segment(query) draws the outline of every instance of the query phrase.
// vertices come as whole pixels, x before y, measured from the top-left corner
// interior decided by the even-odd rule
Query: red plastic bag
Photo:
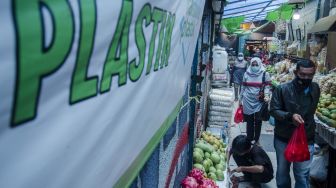
[[[234,122],[236,123],[240,123],[244,121],[243,112],[243,107],[241,104],[236,111],[234,118]]]
[[[292,162],[301,162],[305,161],[310,160],[310,153],[308,148],[308,144],[305,130],[304,125],[305,124],[300,124],[294,131],[294,132],[285,150],[284,154],[287,161]]]

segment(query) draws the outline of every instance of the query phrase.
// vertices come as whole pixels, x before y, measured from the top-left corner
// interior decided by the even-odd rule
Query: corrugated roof
[[[280,7],[283,3],[287,3],[289,1],[287,0],[228,0],[228,3],[224,10],[223,18],[226,18],[240,16],[245,16],[245,22],[251,22],[256,21],[265,20],[267,13],[272,11]]]

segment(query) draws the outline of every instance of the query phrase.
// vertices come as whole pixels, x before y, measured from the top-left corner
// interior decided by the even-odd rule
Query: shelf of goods
[[[209,93],[209,97],[210,103],[208,110],[208,126],[212,127],[213,126],[224,126],[227,122],[227,124],[231,124],[231,123],[233,108],[234,93],[232,88],[221,88],[219,89],[211,89]]]
[[[287,59],[283,61],[281,61],[279,62],[274,65],[274,70],[271,70],[276,73],[270,78],[274,81],[279,84],[284,83],[290,81],[295,77],[294,73],[295,67],[296,69],[296,64],[293,62]]]
[[[336,93],[336,74],[334,73],[326,76],[320,77],[318,79],[321,90],[321,95],[316,113],[316,119],[317,125],[316,130],[319,135],[334,148],[336,148]]]
[[[213,73],[211,79],[211,86],[214,88],[220,88],[227,87],[229,83],[229,72],[227,71],[224,73]]]
[[[204,178],[208,178],[216,182],[216,186],[220,188],[224,188],[228,187],[228,179],[227,170],[227,142],[224,141],[222,137],[223,128],[208,128],[208,130],[201,133],[201,137],[196,141],[193,152],[193,165],[194,169],[198,169],[201,170]]]
[[[327,41],[324,39],[319,38],[314,36],[310,42],[309,43],[310,60],[312,60],[317,66],[317,70],[319,73],[323,73],[327,72],[327,63],[326,65],[327,59]]]

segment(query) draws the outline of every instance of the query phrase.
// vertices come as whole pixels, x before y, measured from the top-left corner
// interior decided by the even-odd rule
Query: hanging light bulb
[[[293,18],[295,20],[299,20],[300,19],[299,8],[298,10],[298,5],[296,5],[296,7],[294,11]]]
[[[295,10],[294,14],[293,15],[293,19],[295,20],[299,20],[300,19],[300,15],[298,11],[299,10]]]

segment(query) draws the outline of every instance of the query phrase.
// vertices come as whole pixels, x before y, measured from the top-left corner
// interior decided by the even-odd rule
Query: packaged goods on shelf
[[[330,74],[320,79],[319,86],[320,84],[321,92],[325,94],[330,94],[332,96],[336,96],[336,74],[334,73],[332,74]]]
[[[298,47],[300,43],[299,41],[294,41],[291,45],[287,47],[287,54],[290,55],[296,55],[298,50]]]
[[[233,90],[228,88],[223,88],[225,89],[211,89],[209,93],[210,104],[208,114],[208,125],[211,126],[215,125],[218,126],[224,126],[225,122],[231,122],[233,107],[233,103],[234,97]]]
[[[316,59],[317,69],[318,72],[321,73],[325,73],[327,71],[326,67],[327,51],[327,47],[324,47],[318,55]]]
[[[219,112],[225,112],[223,113],[227,112],[225,113],[229,112],[232,112],[232,107],[221,106],[211,105],[209,109],[210,111]]]
[[[286,60],[279,62],[275,64],[274,68],[277,73],[277,74],[272,76],[271,79],[279,83],[284,83],[290,81],[295,77],[294,73],[295,67],[296,69],[296,64],[287,59]]]

